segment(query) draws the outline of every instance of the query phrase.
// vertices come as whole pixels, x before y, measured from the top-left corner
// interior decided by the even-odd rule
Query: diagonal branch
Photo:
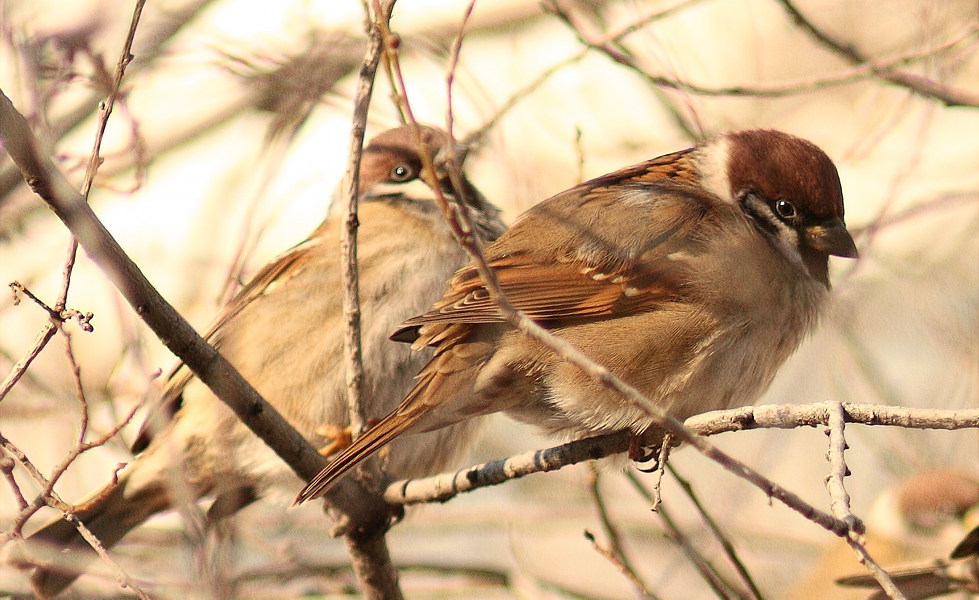
[[[101,269],[139,315],[167,347],[177,356],[224,402],[303,479],[313,478],[326,464],[326,460],[267,403],[216,350],[200,337],[188,322],[157,292],[100,221],[83,198],[40,150],[27,122],[0,89],[0,141],[30,186],[51,208],[78,240],[89,256]],[[381,500],[358,489],[354,482],[345,481],[328,494],[328,501],[346,516],[338,525],[338,532],[348,531],[355,521],[361,530],[386,527],[388,514]]]

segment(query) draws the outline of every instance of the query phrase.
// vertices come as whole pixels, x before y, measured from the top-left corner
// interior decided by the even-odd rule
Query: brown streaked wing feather
[[[303,264],[310,260],[310,248],[324,242],[319,235],[325,224],[319,227],[310,237],[281,254],[266,265],[247,282],[242,288],[224,307],[209,329],[205,337],[208,341],[217,341],[220,337],[220,330],[256,298],[266,293],[273,284],[280,284],[289,279],[281,277],[283,273],[288,271],[291,277],[303,271]]]
[[[491,246],[489,261],[509,302],[536,321],[548,321],[609,316],[621,316],[654,310],[682,295],[685,264],[680,254],[696,254],[701,236],[699,229],[707,212],[696,209],[704,203],[694,195],[667,191],[656,205],[657,219],[663,226],[640,239],[614,240],[603,237],[595,226],[576,223],[566,212],[548,211],[546,206],[526,218],[520,227],[526,230],[560,227],[566,231],[567,242],[543,252],[528,253],[519,250],[494,258]],[[502,321],[495,304],[473,266],[467,266],[454,277],[445,295],[428,313],[406,321],[396,336],[425,324],[438,323],[489,323]],[[592,201],[619,193],[602,187],[587,194]],[[582,247],[578,238],[589,236],[589,254],[569,252],[566,248]],[[635,218],[643,218],[645,207],[620,206],[614,210],[633,210]],[[563,194],[551,200],[561,200]]]
[[[317,234],[323,229],[322,224],[309,238],[283,253],[264,266],[224,307],[212,324],[204,338],[216,347],[220,347],[220,336],[222,328],[242,311],[251,301],[267,292],[273,283],[283,283],[282,273],[290,269],[293,275],[302,271],[301,264],[308,260],[310,246],[321,243]],[[152,406],[131,447],[131,451],[135,454],[142,452],[151,442],[156,432],[160,431],[173,417],[181,407],[183,391],[194,376],[182,362],[175,366],[168,376],[167,383],[159,398]]]
[[[907,600],[926,600],[932,598],[943,597],[954,592],[965,588],[959,580],[948,572],[948,563],[938,560],[935,564],[921,567],[914,567],[902,569],[888,569],[888,575]],[[842,587],[879,589],[879,585],[872,575],[860,575],[838,578],[835,583]],[[889,596],[881,590],[869,596],[867,600],[886,600]]]

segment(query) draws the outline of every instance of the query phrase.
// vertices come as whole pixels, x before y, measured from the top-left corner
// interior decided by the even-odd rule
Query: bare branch
[[[411,504],[427,502],[444,502],[458,494],[535,473],[552,471],[587,460],[593,460],[628,451],[630,438],[624,431],[570,442],[555,447],[519,454],[503,459],[429,477],[395,482],[389,485],[384,493],[385,500],[392,504]],[[830,403],[823,402],[809,405],[764,405],[708,412],[688,418],[684,423],[689,430],[703,436],[753,429],[789,429],[829,424]],[[896,426],[905,428],[950,430],[979,428],[979,409],[943,410],[843,403],[846,422],[868,425]]]
[[[710,87],[676,78],[648,73],[632,54],[616,47],[604,39],[598,39],[588,35],[567,12],[553,2],[547,6],[557,16],[566,23],[584,45],[605,55],[611,60],[635,72],[656,87],[679,90],[702,96],[742,96],[775,98],[805,93],[828,87],[851,83],[872,77],[878,77],[907,88],[920,95],[938,99],[950,106],[979,107],[979,96],[966,90],[952,88],[930,80],[922,76],[895,70],[899,67],[930,58],[953,49],[979,35],[979,26],[971,24],[963,32],[938,46],[872,62],[862,57],[855,61],[851,60],[856,66],[848,71],[837,74],[768,86],[746,86]],[[778,0],[788,5],[787,0]]]
[[[979,107],[979,94],[939,83],[924,76],[894,69],[896,67],[919,58],[928,57],[953,47],[963,40],[975,36],[979,29],[979,25],[972,24],[964,34],[950,43],[917,55],[909,55],[908,59],[895,61],[889,66],[879,65],[871,69],[873,74],[889,82],[906,88],[918,95],[932,98],[942,101],[947,107],[962,106]],[[851,44],[837,39],[819,28],[800,11],[791,0],[777,0],[793,21],[818,42],[854,65],[860,65],[862,69],[867,67],[868,59]]]

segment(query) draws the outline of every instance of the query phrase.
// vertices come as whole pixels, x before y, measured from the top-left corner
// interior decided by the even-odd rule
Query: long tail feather
[[[358,438],[349,446],[343,450],[331,461],[329,465],[308,483],[293,501],[297,505],[320,496],[336,483],[346,472],[408,430],[426,414],[427,408],[416,401],[418,396],[417,392],[422,385],[418,385],[406,398],[398,408]]]

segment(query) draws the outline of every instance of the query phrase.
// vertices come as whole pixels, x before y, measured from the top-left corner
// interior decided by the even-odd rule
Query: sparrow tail
[[[364,433],[335,457],[330,464],[312,479],[295,498],[294,506],[320,496],[329,490],[346,472],[405,432],[427,414],[428,407],[417,401],[420,393],[426,387],[423,381],[413,389],[397,409]]]

